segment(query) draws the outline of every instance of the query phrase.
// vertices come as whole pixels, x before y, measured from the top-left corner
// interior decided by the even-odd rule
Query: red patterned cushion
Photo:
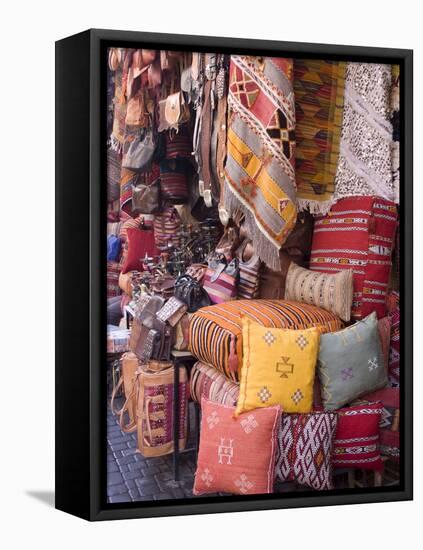
[[[120,266],[118,262],[107,261],[107,298],[115,297],[120,295],[121,293],[118,282],[119,280]]]
[[[278,435],[279,451],[276,467],[276,478],[282,481],[294,480],[303,485],[319,490],[333,489],[331,455],[338,418],[336,412],[316,412],[304,414],[283,414]]]
[[[340,199],[331,209],[328,215],[316,220],[314,228],[310,268],[317,271],[332,273],[351,268],[354,274],[354,291],[352,313],[353,319],[362,319],[375,310],[379,318],[385,315],[385,299],[391,266],[391,256],[397,221],[397,209],[394,203],[378,197],[361,196]]]
[[[277,444],[277,431],[280,419],[280,407],[276,406],[253,410],[234,418],[234,407],[214,403],[203,398],[202,403],[202,416],[200,436],[200,445],[193,493],[198,494],[221,492],[240,494],[261,494],[273,492],[275,455]]]
[[[338,426],[335,439],[333,454],[333,466],[340,468],[358,468],[372,470],[381,470],[383,466],[381,459],[380,450],[379,427],[383,410],[382,403],[365,404],[341,409],[338,412]]]
[[[400,433],[399,429],[400,407],[400,392],[399,388],[383,388],[383,389],[367,394],[360,399],[360,404],[378,402],[382,403],[382,412],[379,425],[380,447],[381,455],[395,460],[399,460],[400,454]]]
[[[129,271],[143,271],[143,260],[146,255],[150,257],[160,255],[155,245],[153,230],[142,230],[130,228],[127,231],[128,245],[127,254],[124,262],[122,265],[122,273],[126,273]]]

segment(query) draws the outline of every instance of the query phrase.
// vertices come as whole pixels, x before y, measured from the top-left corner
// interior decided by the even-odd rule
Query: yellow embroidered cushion
[[[298,330],[266,328],[244,317],[242,321],[243,351],[243,363],[241,372],[240,393],[235,414],[238,415],[245,411],[279,404],[285,413],[307,413],[311,411],[313,400],[313,389],[316,365],[319,348],[320,331],[316,328]]]

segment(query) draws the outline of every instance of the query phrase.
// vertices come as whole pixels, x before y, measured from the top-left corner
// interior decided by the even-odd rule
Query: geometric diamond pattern
[[[331,450],[337,424],[337,413],[292,414],[283,415],[278,434],[279,458],[277,459],[275,473],[278,480],[285,481],[293,478],[299,483],[317,490],[332,489],[332,481]]]
[[[262,403],[266,403],[272,395],[266,386],[260,389],[260,390],[257,394]]]
[[[296,340],[296,342],[301,349],[302,350],[307,346],[308,342],[308,341],[304,336],[302,333]]]
[[[297,405],[303,398],[304,397],[300,389],[297,389],[291,397],[291,398],[294,402]]]
[[[269,331],[267,331],[262,337],[265,342],[269,347],[276,341],[276,337]]]

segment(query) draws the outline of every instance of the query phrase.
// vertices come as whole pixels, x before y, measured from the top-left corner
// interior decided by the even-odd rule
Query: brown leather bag
[[[121,363],[121,375],[119,380],[112,393],[111,400],[111,407],[113,414],[120,415],[123,408],[119,410],[116,409],[115,402],[116,397],[123,385],[124,394],[127,401],[126,405],[126,409],[129,419],[127,426],[127,431],[135,431],[136,427],[136,405],[135,392],[136,372],[139,365],[139,361],[135,354],[129,352],[122,354]]]
[[[140,183],[132,187],[132,208],[135,213],[148,214],[152,214],[156,212],[160,209],[160,179],[157,179],[149,185],[142,183]]]
[[[310,252],[313,229],[313,218],[311,214],[307,212],[301,212],[298,216],[297,221],[295,226],[282,247],[279,254],[282,267],[280,271],[275,271],[264,265],[260,273],[260,283],[258,297],[264,299],[284,299],[286,278],[289,267],[292,261],[302,266],[309,260],[307,256]]]
[[[146,361],[151,359],[164,360],[169,360],[173,337],[172,330],[166,323],[157,318],[157,313],[163,306],[165,302],[164,298],[157,296],[151,296],[139,313],[134,317],[129,345],[132,352],[142,361]]]
[[[162,456],[173,452],[174,448],[173,433],[173,402],[174,366],[172,362],[151,361],[146,364],[140,364],[136,374],[136,381],[130,394],[120,412],[120,425],[123,432],[134,431],[133,423],[125,424],[124,418],[127,412],[129,416],[129,406],[136,398],[136,424],[138,444],[136,449],[145,457],[153,457]],[[179,450],[183,450],[186,444],[188,431],[188,380],[186,368],[181,367],[179,373],[180,382],[179,391],[180,399]]]

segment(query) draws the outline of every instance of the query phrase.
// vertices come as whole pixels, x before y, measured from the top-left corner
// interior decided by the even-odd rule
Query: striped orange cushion
[[[245,315],[249,319],[267,327],[295,329],[306,329],[314,326],[319,327],[323,332],[334,332],[343,327],[342,321],[334,314],[316,306],[292,301],[278,300],[237,300],[202,308],[193,315],[190,325],[190,347],[192,354],[200,360],[215,367],[232,380],[238,381],[242,362],[242,334],[241,315]]]

